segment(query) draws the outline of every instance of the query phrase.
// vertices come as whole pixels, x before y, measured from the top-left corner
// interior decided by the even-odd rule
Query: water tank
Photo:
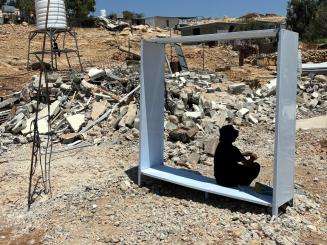
[[[107,16],[106,10],[105,9],[101,9],[103,10],[100,10],[100,16],[106,18]]]
[[[65,29],[67,28],[67,24],[66,11],[64,0],[50,0],[50,3],[48,17],[48,23],[47,25],[48,29]],[[35,0],[36,17],[37,21],[37,29],[39,30],[43,30],[45,29],[47,10],[48,0]]]

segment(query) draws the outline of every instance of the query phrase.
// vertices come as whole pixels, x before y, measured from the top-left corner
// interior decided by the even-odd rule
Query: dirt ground
[[[0,244],[92,244],[115,243],[127,244],[144,243],[210,243],[231,244],[235,243],[252,244],[273,244],[273,240],[280,244],[326,244],[326,206],[326,157],[327,149],[323,142],[327,132],[326,130],[312,130],[297,132],[295,191],[294,208],[290,208],[275,221],[271,221],[268,209],[256,205],[211,195],[206,202],[202,193],[170,184],[150,179],[144,179],[142,188],[137,186],[138,141],[128,141],[119,134],[106,131],[101,138],[101,145],[53,154],[52,167],[52,196],[41,195],[37,198],[30,211],[27,211],[27,190],[30,150],[30,145],[18,145],[2,156],[0,164],[1,187],[0,196]],[[269,184],[272,179],[273,133],[260,127],[242,128],[237,145],[244,151],[254,151],[258,154],[262,169],[258,181]],[[212,177],[213,166],[199,165],[195,170]],[[242,230],[242,225],[254,232],[250,237],[244,237],[246,232]],[[57,151],[62,147],[56,144],[53,151]],[[269,235],[269,229],[275,231]],[[296,226],[293,222],[299,222]]]

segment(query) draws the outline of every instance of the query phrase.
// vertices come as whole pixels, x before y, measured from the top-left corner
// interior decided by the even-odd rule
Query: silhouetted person
[[[239,185],[249,186],[253,180],[257,177],[260,171],[260,165],[254,161],[258,158],[255,154],[249,152],[242,154],[238,148],[232,145],[237,138],[240,132],[231,125],[224,125],[220,130],[220,139],[219,143],[215,152],[214,161],[214,172],[217,184],[228,187],[235,187]],[[245,158],[249,156],[249,159]]]

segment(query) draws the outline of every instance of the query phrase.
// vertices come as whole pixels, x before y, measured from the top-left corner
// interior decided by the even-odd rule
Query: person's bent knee
[[[259,166],[261,165],[256,162],[254,162],[253,164],[254,168],[253,166],[255,177],[257,177],[258,176],[260,172],[260,168],[262,168]]]

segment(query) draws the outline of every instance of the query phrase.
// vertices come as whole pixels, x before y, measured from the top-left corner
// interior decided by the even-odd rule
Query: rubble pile
[[[191,164],[202,163],[208,165],[212,165],[214,153],[219,139],[219,128],[224,125],[230,123],[240,126],[262,124],[266,125],[270,130],[274,130],[276,99],[276,93],[277,79],[273,79],[268,83],[256,89],[251,89],[248,84],[239,82],[230,83],[224,73],[207,74],[209,73],[182,72],[174,74],[166,78],[168,94],[167,96],[165,128],[167,132],[167,143],[166,162],[170,160],[176,164],[192,168]],[[325,82],[326,76],[318,75],[313,80],[304,77],[299,83],[298,88],[298,99],[299,103],[298,118],[324,114],[326,106],[327,87]]]
[[[168,148],[165,156],[175,162],[183,162],[196,163],[200,161],[210,164],[212,161],[205,156],[213,156],[218,140],[220,127],[229,123],[240,126],[262,124],[267,125],[269,130],[274,130],[277,79],[274,79],[258,88],[242,82],[230,82],[225,73],[190,72],[188,71],[166,75],[167,88],[165,110],[165,125]],[[85,138],[89,129],[95,126],[109,126],[111,130],[116,130],[128,140],[134,140],[138,138],[139,122],[139,92],[132,93],[130,97],[122,100],[125,95],[138,88],[139,84],[139,67],[135,65],[109,69],[91,68],[87,74],[73,73],[64,77],[56,73],[48,75],[51,104],[49,108],[45,106],[46,98],[44,78],[42,82],[42,101],[39,114],[38,128],[41,135],[52,134],[56,140],[66,144]],[[11,103],[16,105],[6,112],[10,115],[1,126],[1,136],[6,138],[1,147],[5,149],[11,142],[26,143],[32,140],[33,122],[37,103],[35,99],[39,79],[36,75],[27,87],[13,97]],[[323,114],[326,107],[327,89],[326,76],[318,75],[313,79],[303,77],[298,85],[298,118]],[[48,124],[48,113],[50,117],[51,129]],[[17,105],[17,100],[21,100],[21,105]],[[179,156],[186,156],[182,160]],[[177,141],[177,147],[174,146]]]
[[[97,25],[106,29],[110,31],[121,31],[125,28],[129,26],[129,24],[123,21],[117,21],[110,19],[109,19],[105,17],[100,16],[98,17],[97,18]]]
[[[317,63],[326,62],[327,60],[327,49],[323,49],[321,50],[309,50],[302,52],[302,59],[303,63],[310,63],[308,62]]]
[[[118,68],[114,70],[106,69],[91,68],[87,74],[77,73],[72,73],[64,76],[57,73],[48,74],[48,91],[44,76],[41,80],[41,99],[38,114],[38,131],[42,138],[51,133],[55,141],[60,141],[65,144],[70,143],[82,139],[87,135],[83,134],[100,122],[100,117],[104,114],[110,112],[121,99],[124,94],[128,93],[134,89],[138,83],[139,74],[131,67],[124,69]],[[0,146],[0,151],[5,151],[11,143],[19,143],[23,144],[33,140],[34,123],[37,109],[37,92],[39,84],[39,76],[33,76],[32,81],[20,92],[7,99],[0,103],[0,135],[2,139]],[[46,105],[48,96],[50,100],[49,107]],[[129,120],[124,119],[128,125]],[[115,74],[119,73],[119,77]]]

